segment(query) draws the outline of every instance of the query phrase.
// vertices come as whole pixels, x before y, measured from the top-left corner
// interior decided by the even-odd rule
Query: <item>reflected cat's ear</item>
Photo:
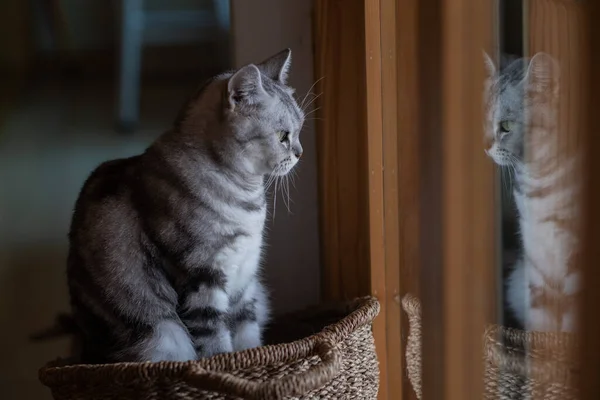
[[[541,52],[534,55],[530,61],[525,79],[529,89],[534,92],[540,94],[544,93],[554,95],[558,94],[559,79],[560,73],[560,68],[558,62],[551,56],[545,53]]]
[[[258,67],[264,75],[268,76],[271,79],[279,82],[283,84],[287,83],[288,76],[291,65],[291,49],[288,48],[280,52],[259,64],[258,63]]]
[[[488,78],[496,75],[496,68],[494,63],[490,56],[486,53],[488,52],[483,51],[485,70]]]
[[[233,110],[235,106],[241,103],[252,104],[257,102],[261,95],[265,93],[262,83],[261,74],[257,66],[250,64],[237,71],[228,81],[228,98],[231,109]]]

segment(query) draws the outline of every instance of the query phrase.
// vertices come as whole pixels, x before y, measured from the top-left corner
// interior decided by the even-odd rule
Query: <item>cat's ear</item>
[[[558,62],[551,56],[545,53],[541,52],[534,55],[530,61],[525,78],[525,81],[529,90],[539,94],[551,94],[556,95],[558,92],[560,69]]]
[[[496,68],[494,63],[490,56],[486,53],[488,52],[483,51],[483,55],[486,74],[488,78],[492,77],[496,75]]]
[[[258,66],[262,73],[270,78],[283,84],[287,83],[288,76],[291,65],[291,49],[288,48],[282,51],[262,62]]]
[[[256,103],[261,96],[266,93],[262,84],[261,74],[257,66],[250,64],[243,67],[234,74],[228,81],[228,98],[231,109],[234,109],[237,104],[244,103],[251,104]]]

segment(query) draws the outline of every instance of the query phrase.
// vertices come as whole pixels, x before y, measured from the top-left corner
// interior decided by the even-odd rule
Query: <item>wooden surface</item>
[[[314,92],[321,95],[318,100],[317,141],[319,176],[320,220],[322,262],[323,268],[322,291],[324,299],[346,299],[370,293],[368,183],[366,91],[365,40],[365,2],[361,0],[315,0],[315,47],[316,79],[321,79]]]
[[[485,324],[494,321],[495,299],[494,181],[493,166],[483,152],[482,112],[483,68],[481,48],[490,49],[493,23],[490,1],[472,0],[431,0],[420,2],[421,19],[419,63],[421,67],[420,92],[420,133],[422,140],[422,217],[421,226],[422,250],[421,295],[423,306],[423,397],[430,399],[481,399],[482,384],[481,351],[481,340]]]
[[[423,397],[430,399],[442,399],[444,395],[443,381],[445,360],[442,325],[443,321],[443,283],[441,275],[443,262],[442,207],[442,188],[443,147],[441,143],[443,122],[442,98],[440,94],[443,82],[442,75],[443,50],[442,35],[443,0],[419,0],[417,7],[417,52],[418,66],[417,131],[419,135],[419,195],[420,201],[418,230],[420,266],[419,276],[420,296],[423,312],[422,377]]]
[[[325,298],[347,298],[369,293],[378,297],[382,306],[381,314],[374,324],[381,374],[380,398],[397,400],[415,398],[402,367],[402,338],[408,333],[402,331],[400,305],[401,285],[404,265],[414,284],[405,285],[406,290],[415,293],[416,283],[418,204],[416,166],[418,160],[414,108],[398,101],[399,91],[416,91],[416,83],[404,72],[401,87],[397,84],[400,72],[397,63],[406,63],[397,51],[397,41],[404,41],[408,48],[401,50],[404,55],[416,50],[415,38],[400,35],[398,22],[406,19],[400,11],[403,0],[324,1],[316,1],[315,33],[317,54],[317,78],[324,77],[317,93],[321,93],[319,123],[319,149],[321,220],[324,277],[323,292]],[[416,9],[413,4],[413,12],[407,20],[411,28],[404,33],[416,30]],[[400,191],[399,185],[407,185]]]
[[[419,240],[420,184],[422,179],[419,154],[420,138],[418,124],[419,101],[418,80],[420,68],[418,54],[418,29],[417,20],[418,0],[396,0],[395,10],[385,3],[388,7],[383,14],[382,31],[386,31],[387,26],[395,26],[395,41],[386,35],[382,37],[384,59],[383,70],[384,136],[386,235],[386,278],[388,285],[388,297],[393,296],[398,300],[408,293],[419,296],[419,275],[420,255]],[[400,310],[399,302],[395,301],[388,307],[388,365],[390,370],[399,369],[404,371],[405,366],[406,343],[408,335],[408,319]],[[403,371],[401,378],[397,375],[388,384],[390,399],[414,400],[416,395],[408,379],[408,375]],[[393,340],[401,339],[400,343]]]
[[[389,218],[384,209],[384,156],[383,130],[382,67],[382,38],[390,36],[388,32],[383,32],[381,0],[365,0],[365,18],[364,22],[365,42],[365,52],[364,57],[366,68],[366,104],[367,126],[366,134],[368,155],[368,195],[369,217],[370,257],[369,263],[370,281],[370,292],[380,300],[381,307],[380,316],[374,321],[373,329],[380,369],[380,385],[378,399],[389,399],[388,383],[402,373],[400,369],[391,369],[388,363],[389,345],[387,326],[388,309],[391,304],[387,291],[386,274],[386,232],[384,218]]]
[[[600,109],[600,77],[597,72],[600,67],[600,1],[589,2],[585,15],[587,24],[583,27],[584,32],[589,34],[588,46],[582,57],[584,61],[588,61],[586,70],[596,72],[586,75],[588,91],[587,95],[588,103],[585,109],[586,114],[583,139],[586,159],[585,202],[584,249],[583,264],[584,280],[585,284],[584,289],[582,313],[583,327],[582,364],[582,400],[595,400],[600,398],[600,318],[598,318],[598,308],[600,304],[600,270],[597,265],[600,258],[600,207],[600,158],[598,154],[600,150],[600,121],[597,110]]]
[[[398,146],[399,136],[397,112],[398,95],[397,90],[397,12],[398,0],[381,0],[381,64],[382,144],[383,172],[383,231],[385,247],[384,251],[385,267],[383,274],[386,304],[385,315],[386,349],[386,364],[388,372],[386,389],[388,399],[409,399],[403,396],[402,389],[405,387],[403,377],[407,376],[403,368],[402,358],[404,354],[402,350],[400,292],[400,252],[399,221],[400,205],[398,201],[399,192],[398,187]]]
[[[482,391],[481,340],[486,324],[495,321],[494,315],[496,294],[494,281],[495,273],[494,180],[493,166],[482,150],[482,123],[483,63],[479,62],[482,48],[489,49],[492,23],[491,0],[446,0],[444,17],[444,66],[443,79],[444,125],[443,129],[444,163],[443,211],[444,249],[443,279],[445,360],[444,399],[480,399]]]

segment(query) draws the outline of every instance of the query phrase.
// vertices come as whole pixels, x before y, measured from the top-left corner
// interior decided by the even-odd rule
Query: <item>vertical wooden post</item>
[[[420,251],[420,219],[421,197],[420,187],[423,181],[419,150],[422,136],[419,129],[420,93],[418,83],[422,68],[419,57],[419,28],[418,19],[419,0],[396,0],[395,10],[390,9],[383,12],[382,24],[391,25],[388,19],[395,22],[395,41],[390,40],[386,34],[382,36],[383,50],[384,135],[385,190],[386,206],[386,280],[388,284],[388,295],[398,299],[408,293],[420,297],[419,275],[421,262]],[[408,321],[404,313],[398,318],[399,306],[396,301],[390,304],[387,326],[388,334],[388,365],[390,369],[398,369],[402,371],[402,380],[398,379],[392,380],[388,386],[391,399],[414,400],[416,396],[406,372],[406,347],[408,335]],[[387,69],[395,66],[395,76],[388,76]],[[401,337],[401,343],[393,342],[397,337]],[[394,91],[393,97],[388,93]]]
[[[316,77],[321,80],[318,90],[321,94],[319,101],[318,139],[321,230],[323,265],[323,297],[327,299],[344,299],[370,294],[380,299],[381,313],[374,323],[374,333],[380,366],[380,385],[379,398],[387,399],[388,373],[401,374],[400,370],[389,371],[387,365],[387,344],[386,317],[389,300],[386,293],[384,230],[383,160],[382,112],[381,0],[315,0]]]
[[[581,313],[582,317],[582,373],[581,378],[582,400],[600,399],[600,318],[598,318],[598,307],[600,303],[600,270],[597,265],[600,258],[600,158],[598,154],[600,150],[600,122],[597,111],[600,107],[600,46],[600,2],[590,0],[587,4],[585,25],[582,29],[589,35],[589,44],[582,56],[582,60],[587,60],[587,84],[588,90],[587,97],[588,101],[585,110],[585,121],[583,142],[585,151],[584,220],[584,234],[583,275],[584,289]]]
[[[346,299],[370,293],[369,252],[369,236],[367,134],[365,32],[365,0],[315,0],[315,45],[316,79],[321,79],[316,92],[322,94],[318,100],[317,146],[318,150],[321,244],[324,273],[322,283],[324,299]]]
[[[483,384],[481,361],[481,340],[486,323],[494,321],[495,301],[494,179],[493,166],[484,154],[482,125],[483,64],[481,50],[490,46],[493,25],[492,1],[470,0],[431,0],[420,2],[420,43],[419,64],[421,68],[419,109],[420,115],[421,152],[422,186],[421,239],[422,259],[421,288],[423,303],[423,397],[431,399],[481,399]]]

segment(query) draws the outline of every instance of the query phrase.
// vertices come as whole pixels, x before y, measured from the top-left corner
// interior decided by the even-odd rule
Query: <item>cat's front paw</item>
[[[240,351],[248,349],[262,346],[261,333],[261,329],[258,323],[254,322],[247,322],[239,325],[237,328],[233,338],[233,346],[235,351]]]
[[[213,356],[218,354],[231,352],[234,350],[230,333],[228,331],[224,331],[220,333],[220,334],[208,337],[200,338],[195,339],[195,347],[197,351],[198,358],[205,358]]]

